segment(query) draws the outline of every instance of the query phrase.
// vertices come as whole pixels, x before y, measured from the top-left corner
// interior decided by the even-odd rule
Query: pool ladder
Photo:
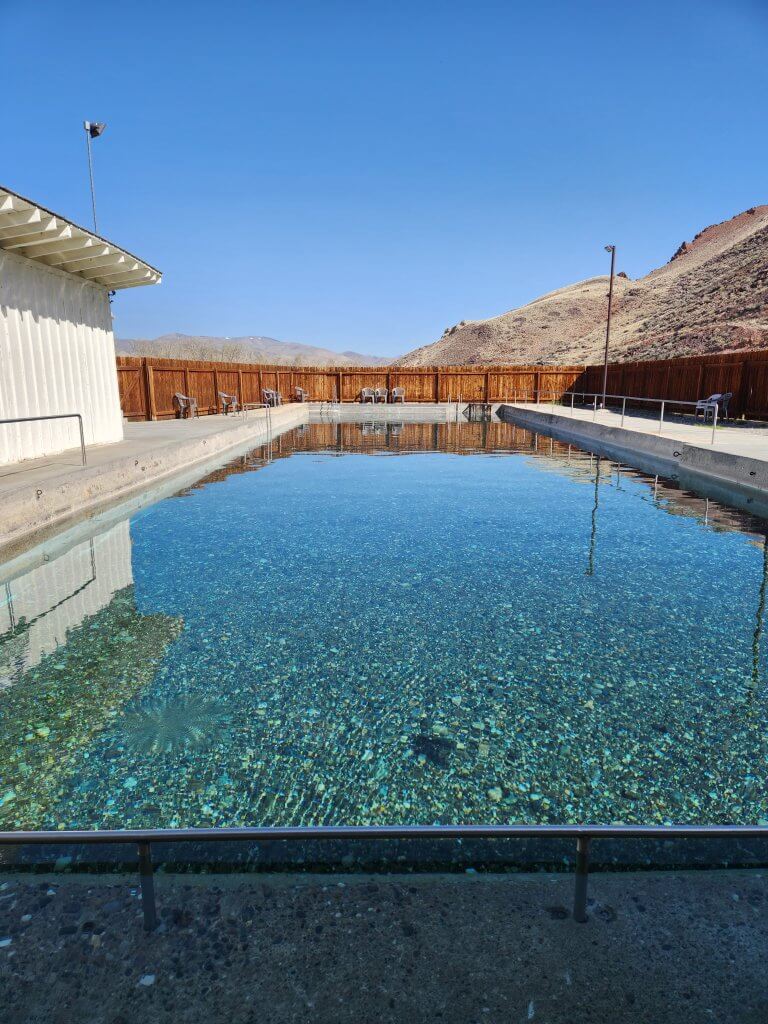
[[[268,403],[248,403],[243,408],[243,415],[246,416],[249,411],[259,409],[265,409],[265,421],[267,434],[266,441],[261,446],[266,452],[264,459],[265,464],[273,462],[273,441],[272,406]]]
[[[330,416],[330,414],[340,403],[335,390],[334,390],[332,399],[319,401],[321,419],[326,410]]]
[[[462,400],[461,393],[456,397],[454,415],[453,419],[457,423],[459,422],[460,414],[460,408]],[[451,393],[449,393],[447,400],[449,407],[453,404]],[[450,408],[448,410],[448,417],[447,422],[450,422],[451,418],[451,413]]]

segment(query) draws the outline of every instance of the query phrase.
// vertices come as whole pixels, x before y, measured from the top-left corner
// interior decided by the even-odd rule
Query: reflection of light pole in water
[[[590,576],[594,576],[594,563],[597,529],[597,514],[599,503],[599,494],[601,463],[601,459],[598,455],[596,464],[595,477],[594,502],[591,517],[591,530],[588,563],[588,565],[585,575]]]
[[[604,366],[601,408],[605,409],[606,405],[609,351],[613,295],[616,249],[616,245],[607,245],[604,250],[611,254],[610,278],[606,332],[604,359]]]
[[[763,629],[766,600],[766,593],[768,586],[768,534],[763,539],[763,569],[761,581],[755,627],[753,634],[752,653],[752,686],[750,692],[751,698],[756,694],[759,683],[759,668],[760,648]]]

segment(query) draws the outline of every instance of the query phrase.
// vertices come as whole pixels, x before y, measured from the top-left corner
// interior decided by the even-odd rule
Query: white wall
[[[82,413],[86,444],[101,444],[119,441],[123,435],[108,292],[106,288],[0,249],[0,419],[68,412]],[[80,446],[77,420],[22,425],[0,425],[0,465],[46,455]]]

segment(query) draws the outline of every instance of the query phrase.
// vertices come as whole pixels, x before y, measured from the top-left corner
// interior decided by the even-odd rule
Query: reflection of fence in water
[[[271,461],[286,458],[298,453],[391,455],[439,452],[461,455],[494,454],[521,454],[530,457],[538,469],[564,475],[574,482],[594,485],[598,457],[575,446],[548,436],[539,435],[515,424],[498,421],[453,423],[379,422],[373,420],[344,423],[326,422],[305,424],[273,439]],[[643,497],[671,515],[693,518],[712,529],[743,533],[762,545],[766,532],[765,522],[749,513],[684,490],[672,481],[650,475],[601,457],[600,487],[621,486],[623,480],[631,479],[645,485]],[[178,497],[234,474],[256,471],[268,463],[266,446],[260,446],[206,475],[180,493]]]

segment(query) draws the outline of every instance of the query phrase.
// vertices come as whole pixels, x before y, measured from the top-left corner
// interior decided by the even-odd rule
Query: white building
[[[110,291],[161,282],[160,272],[124,250],[7,189],[0,186],[0,420],[68,413],[81,413],[86,445],[121,441],[122,428],[109,297]],[[51,454],[79,446],[79,428],[75,418],[34,423],[0,425],[0,465]]]

